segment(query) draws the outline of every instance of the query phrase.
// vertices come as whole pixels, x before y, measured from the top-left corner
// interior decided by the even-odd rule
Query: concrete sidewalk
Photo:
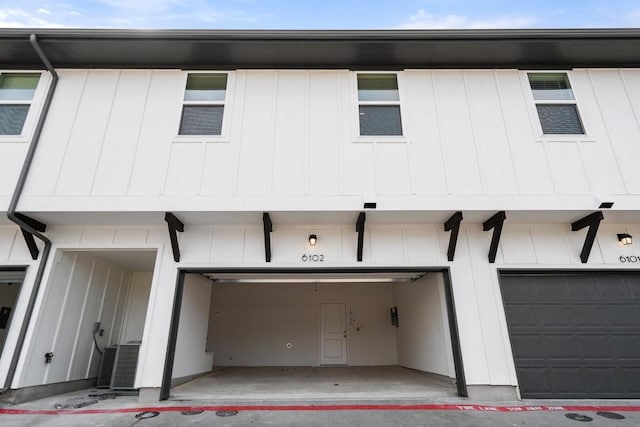
[[[88,390],[17,405],[0,405],[0,425],[8,426],[139,426],[212,425],[245,426],[250,425],[323,426],[493,426],[574,426],[585,424],[596,426],[629,426],[640,425],[640,401],[532,401],[501,403],[474,402],[461,398],[424,401],[392,401],[306,402],[296,401],[293,405],[282,401],[246,402],[205,402],[167,401],[144,405],[139,404],[137,396],[106,396],[102,401],[88,396],[95,391]],[[77,409],[56,409],[56,404],[85,404],[95,402]]]

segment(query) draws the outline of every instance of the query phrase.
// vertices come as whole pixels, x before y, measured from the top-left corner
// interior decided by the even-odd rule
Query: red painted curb
[[[0,408],[0,415],[76,415],[99,414],[115,414],[149,412],[167,412],[200,411],[212,412],[223,410],[252,411],[333,411],[356,410],[407,410],[430,411],[464,411],[514,413],[521,412],[558,411],[575,411],[596,412],[600,411],[623,412],[640,412],[640,406],[597,406],[583,405],[549,406],[498,406],[476,405],[434,404],[397,405],[381,404],[355,404],[353,405],[271,405],[185,406],[136,407],[130,408],[96,409],[81,409],[39,410]]]

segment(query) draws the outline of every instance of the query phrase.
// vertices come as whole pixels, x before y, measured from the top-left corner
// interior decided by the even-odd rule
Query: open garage
[[[325,271],[300,270],[273,272],[250,272],[201,271],[185,273],[179,299],[179,319],[174,315],[175,351],[171,351],[171,397],[179,399],[214,399],[237,398],[241,399],[342,398],[341,393],[352,398],[418,398],[452,396],[464,393],[464,380],[461,375],[456,326],[448,278],[444,271],[367,271],[347,270]]]
[[[502,271],[500,282],[521,396],[525,398],[640,398],[640,272],[588,271],[578,272],[546,271]]]

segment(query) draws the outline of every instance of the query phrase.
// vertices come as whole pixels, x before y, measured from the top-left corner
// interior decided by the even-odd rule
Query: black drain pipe
[[[22,324],[4,385],[0,390],[1,395],[10,389],[22,350],[30,321],[32,316],[35,303],[43,277],[52,244],[50,240],[16,215],[16,209],[24,188],[26,181],[48,113],[58,81],[58,75],[39,45],[35,34],[30,34],[30,42],[52,77],[52,81],[49,88],[27,153],[6,216],[13,222],[39,239],[45,244],[40,257],[40,261],[27,307],[24,320]]]

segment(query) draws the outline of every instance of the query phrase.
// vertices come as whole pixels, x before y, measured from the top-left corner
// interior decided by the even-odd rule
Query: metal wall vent
[[[102,357],[96,385],[97,388],[108,388],[110,387],[113,370],[117,349],[117,347],[108,347],[104,349]]]
[[[114,363],[113,373],[111,379],[110,389],[133,389],[137,366],[140,344],[125,344],[123,345],[118,345]]]

